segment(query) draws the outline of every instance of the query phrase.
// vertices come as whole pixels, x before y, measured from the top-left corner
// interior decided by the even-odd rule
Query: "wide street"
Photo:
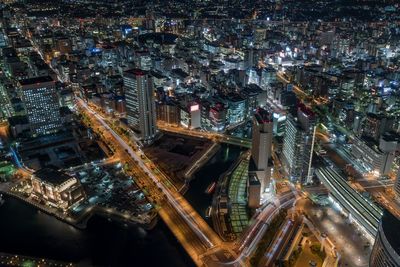
[[[194,130],[186,129],[179,127],[168,125],[164,123],[158,123],[157,126],[159,129],[167,132],[171,132],[181,134],[185,134],[191,136],[202,138],[206,138],[212,140],[244,147],[249,148],[251,147],[251,140],[245,138],[241,138],[224,134],[207,132],[198,130]]]
[[[312,222],[321,232],[326,234],[333,242],[341,256],[341,261],[343,266],[366,267],[368,266],[369,255],[371,250],[371,247],[368,241],[354,225],[350,223],[348,219],[341,215],[337,208],[330,206],[322,207],[314,204],[308,199],[302,199],[298,201],[298,208],[307,214],[309,218]]]
[[[117,154],[123,163],[128,163],[130,173],[139,178],[139,183],[145,191],[149,192],[149,196],[157,203],[161,205],[160,215],[198,266],[206,263],[211,266],[215,263],[231,261],[234,259],[230,251],[230,245],[223,243],[217,235],[181,195],[175,189],[171,187],[170,183],[159,171],[157,175],[150,167],[155,165],[148,162],[149,167],[143,160],[139,154],[139,148],[135,147],[135,151],[119,136],[113,131],[101,116],[89,108],[83,100],[78,99],[77,104],[81,110],[90,118],[93,128],[102,130],[104,138],[113,144]]]

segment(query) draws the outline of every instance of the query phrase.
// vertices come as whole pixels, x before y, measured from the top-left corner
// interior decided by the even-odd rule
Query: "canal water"
[[[120,224],[111,222],[101,217],[94,217],[89,221],[87,230],[79,230],[35,209],[21,201],[10,197],[5,197],[5,202],[0,208],[0,252],[46,258],[71,262],[79,262],[84,266],[146,266],[153,267],[158,266],[179,267],[194,266],[194,264],[164,223],[160,220],[154,229],[146,231],[139,227],[125,227]]]
[[[242,151],[245,151],[240,147],[226,144],[222,144],[220,150],[196,173],[190,183],[189,188],[185,195],[185,197],[188,201],[199,214],[212,226],[211,218],[206,218],[205,216],[207,208],[212,204],[212,198],[213,194],[209,194],[205,193],[209,185],[213,183],[218,181],[219,177],[231,167],[236,161],[239,157]]]
[[[104,218],[96,216],[89,220],[87,229],[79,230],[35,209],[21,201],[10,197],[5,197],[5,202],[0,208],[0,252],[30,256],[72,262],[79,262],[83,266],[100,266],[181,267],[194,266],[193,262],[161,219],[153,230],[147,231],[139,227],[126,227],[118,223],[111,222]],[[208,195],[204,192],[213,181],[217,181],[220,175],[229,169],[239,156],[242,149],[235,146],[223,144],[221,148],[205,166],[196,173],[185,196],[202,217],[205,218],[205,212],[212,200],[212,194]]]

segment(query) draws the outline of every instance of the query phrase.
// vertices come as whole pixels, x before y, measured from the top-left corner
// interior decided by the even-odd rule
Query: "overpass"
[[[342,208],[349,214],[350,219],[354,219],[366,233],[373,237],[375,237],[383,211],[377,206],[369,200],[364,197],[357,191],[348,184],[344,177],[330,167],[323,167],[316,169],[316,175],[320,180],[328,189],[332,198],[339,203]]]
[[[188,129],[180,127],[168,125],[159,121],[157,124],[157,128],[165,132],[169,132],[179,134],[191,136],[199,138],[205,138],[216,142],[225,143],[242,147],[247,148],[251,148],[251,139],[232,136],[220,133],[215,133],[203,131],[192,129]]]

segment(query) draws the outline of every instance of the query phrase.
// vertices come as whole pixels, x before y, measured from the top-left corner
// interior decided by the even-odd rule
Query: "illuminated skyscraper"
[[[24,104],[29,122],[31,132],[33,136],[43,135],[53,133],[61,129],[62,125],[60,111],[58,96],[56,90],[55,81],[49,76],[45,76],[22,80],[20,82],[20,92],[21,98]]]
[[[380,223],[375,241],[370,257],[370,267],[395,267],[400,266],[400,231],[399,233],[400,222],[398,218],[397,218],[389,212],[385,211]]]
[[[271,113],[262,108],[258,108],[253,117],[252,140],[251,160],[249,165],[248,174],[249,172],[248,181],[248,203],[250,208],[257,208],[260,203],[262,193],[266,192],[270,192],[272,163],[271,159],[273,130],[273,125]]]
[[[315,116],[311,111],[302,105],[298,109],[298,117],[289,116],[287,121],[282,150],[283,154],[283,162],[286,170],[289,174],[291,180],[301,182],[302,184],[310,182],[311,178],[311,165],[315,133]]]
[[[271,153],[273,130],[273,124],[271,114],[262,108],[258,108],[253,118],[252,141],[252,157],[258,170],[265,170],[268,165],[268,161],[271,157]]]
[[[153,85],[153,80],[147,71],[139,69],[133,69],[124,72],[123,79],[125,90],[128,125],[134,130],[139,138],[145,143],[151,143],[156,134],[156,118]]]

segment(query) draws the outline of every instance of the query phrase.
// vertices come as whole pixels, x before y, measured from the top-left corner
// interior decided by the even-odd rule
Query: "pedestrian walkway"
[[[239,234],[248,226],[249,220],[247,209],[246,185],[247,181],[249,160],[247,158],[243,158],[232,173],[230,179],[229,188],[228,192],[231,203],[231,211],[230,216],[232,228],[235,234]]]

